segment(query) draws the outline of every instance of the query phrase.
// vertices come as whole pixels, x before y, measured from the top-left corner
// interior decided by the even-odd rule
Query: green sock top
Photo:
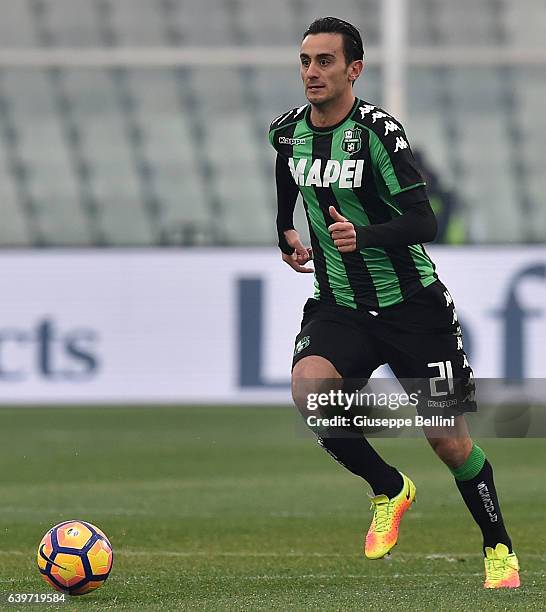
[[[474,443],[471,450],[471,451],[464,464],[457,468],[449,468],[456,480],[463,481],[470,480],[479,474],[483,467],[486,459],[485,455],[482,449]]]

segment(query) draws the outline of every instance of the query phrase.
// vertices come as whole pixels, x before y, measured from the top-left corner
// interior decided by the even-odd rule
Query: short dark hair
[[[354,61],[363,59],[364,53],[362,38],[357,28],[348,22],[334,17],[323,17],[316,20],[308,27],[303,36],[302,41],[306,36],[324,33],[341,34],[343,38],[343,49],[347,66]]]

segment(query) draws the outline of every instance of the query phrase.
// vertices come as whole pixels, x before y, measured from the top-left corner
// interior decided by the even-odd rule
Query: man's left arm
[[[387,137],[380,138],[375,132],[370,133],[370,149],[372,161],[377,174],[385,184],[398,208],[402,213],[383,223],[366,226],[355,226],[343,217],[331,207],[331,215],[335,222],[329,229],[335,244],[341,252],[349,252],[369,247],[398,247],[433,241],[437,232],[437,224],[435,216],[428,199],[424,180],[417,167],[416,162],[401,125],[398,130],[389,133]]]
[[[429,200],[410,205],[404,210],[403,214],[385,223],[367,226],[357,226],[350,222],[337,211],[334,207],[330,206],[329,213],[334,222],[328,229],[336,246],[340,252],[347,253],[370,247],[395,247],[412,245],[430,241],[435,238],[437,229],[436,219],[428,201]]]
[[[387,222],[368,226],[356,226],[356,246],[358,250],[368,247],[387,247],[408,246],[432,241],[436,237],[437,229],[437,221],[428,199],[407,205],[400,205],[403,211],[402,215],[398,216]]]

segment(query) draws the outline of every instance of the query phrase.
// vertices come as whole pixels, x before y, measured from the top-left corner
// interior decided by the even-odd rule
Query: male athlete
[[[519,587],[519,565],[502,518],[491,467],[482,450],[471,439],[462,413],[475,410],[472,373],[463,349],[461,330],[450,294],[436,275],[434,266],[421,243],[434,239],[437,226],[423,181],[401,124],[385,111],[354,96],[353,85],[363,71],[363,44],[357,28],[332,16],[315,20],[304,34],[300,52],[300,73],[309,104],[283,113],[272,122],[268,138],[277,152],[276,175],[278,206],[277,226],[282,259],[298,273],[314,272],[305,266],[312,258],[315,266],[315,296],[307,301],[293,359],[292,386],[295,404],[304,413],[308,391],[324,391],[324,381],[368,380],[374,370],[386,362],[398,379],[426,380],[434,397],[432,381],[448,381],[455,426],[449,430],[443,426],[423,428],[434,451],[452,472],[464,501],[482,532],[485,561],[485,588]],[[415,499],[415,485],[409,478],[385,462],[356,427],[325,427],[315,430],[320,444],[344,467],[367,481],[373,490],[373,519],[365,541],[365,555],[372,560],[385,557],[397,542],[400,519]],[[293,213],[298,193],[302,194],[312,246],[306,249],[293,225]]]

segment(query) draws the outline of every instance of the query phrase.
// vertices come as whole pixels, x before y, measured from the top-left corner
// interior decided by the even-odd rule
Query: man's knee
[[[327,393],[333,389],[341,388],[342,382],[342,378],[333,365],[329,361],[322,357],[316,356],[308,356],[296,363],[292,372],[292,396],[295,404],[300,410],[308,410],[309,395],[314,396],[323,393]]]
[[[444,437],[440,438],[429,438],[429,442],[437,455],[449,468],[457,468],[464,464],[469,455],[472,448],[472,440],[469,438]]]

